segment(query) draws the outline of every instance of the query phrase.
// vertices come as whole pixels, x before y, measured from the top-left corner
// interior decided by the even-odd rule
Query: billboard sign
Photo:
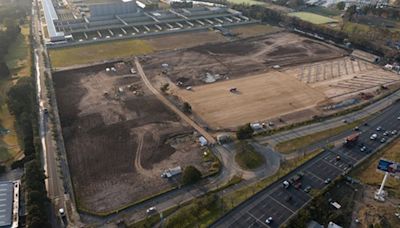
[[[399,176],[400,176],[400,163],[394,162],[395,161],[391,161],[384,159],[380,159],[377,169],[384,172],[387,172],[392,175]]]

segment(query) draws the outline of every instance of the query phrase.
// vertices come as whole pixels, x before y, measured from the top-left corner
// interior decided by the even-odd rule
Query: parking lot
[[[376,152],[377,148],[387,142],[381,143],[382,138],[388,139],[397,136],[394,134],[382,135],[386,131],[391,131],[400,129],[400,120],[397,120],[397,116],[400,115],[400,103],[396,103],[392,106],[384,111],[377,117],[368,121],[366,125],[359,126],[359,131],[360,135],[357,144],[349,148],[339,146],[331,150],[326,150],[311,160],[255,195],[251,198],[234,209],[210,227],[278,227],[288,221],[294,214],[311,200],[309,193],[305,192],[305,188],[309,186],[313,189],[321,189],[336,178],[350,169],[356,164],[371,153]],[[292,186],[286,188],[281,184],[285,180],[290,180],[294,175],[301,173],[305,174],[301,179],[302,186],[297,190]],[[371,140],[370,138],[372,134],[378,134],[377,139]],[[274,220],[269,224],[266,223],[266,219],[270,217]],[[366,150],[361,151],[362,146],[366,146]],[[382,128],[377,132],[378,127]]]

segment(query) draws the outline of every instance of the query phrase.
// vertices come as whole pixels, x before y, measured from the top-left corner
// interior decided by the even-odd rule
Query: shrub
[[[182,184],[187,185],[187,184],[191,184],[195,183],[201,179],[202,175],[200,171],[196,168],[193,166],[187,166],[184,171],[183,174],[182,180]]]

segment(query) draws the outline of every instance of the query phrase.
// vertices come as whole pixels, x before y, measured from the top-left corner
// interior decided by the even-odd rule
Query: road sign
[[[400,163],[392,161],[391,161],[384,159],[380,159],[377,169],[381,171],[386,172],[392,175],[396,176],[400,176]]]

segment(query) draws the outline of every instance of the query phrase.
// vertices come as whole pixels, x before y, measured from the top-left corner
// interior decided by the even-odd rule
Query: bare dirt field
[[[193,118],[200,123],[214,130],[233,129],[243,123],[263,121],[279,121],[286,124],[308,120],[316,116],[333,113],[359,104],[379,94],[379,89],[383,86],[389,86],[399,82],[398,76],[366,61],[349,56],[350,53],[337,47],[288,32],[279,32],[271,34],[216,44],[208,44],[182,50],[165,52],[147,56],[141,60],[147,75],[153,83],[157,83],[157,89],[164,83],[172,84],[170,91],[174,98],[178,97],[178,103],[187,102],[193,107]],[[237,88],[238,92],[233,94],[228,91],[233,87]]]
[[[202,152],[196,141],[192,129],[179,120],[175,114],[164,106],[156,97],[152,95],[142,83],[139,76],[130,73],[131,63],[103,65],[71,71],[58,72],[54,74],[55,87],[64,137],[73,183],[80,207],[96,212],[106,212],[166,190],[177,185],[177,181],[169,181],[160,177],[163,170],[177,166],[195,165],[204,173],[208,171],[211,164],[203,162]],[[106,71],[106,67],[114,67],[116,71]]]
[[[182,82],[184,86],[190,86],[202,84],[209,82],[231,78],[237,78],[267,71],[274,65],[284,66],[311,62],[334,58],[342,56],[346,53],[342,50],[292,33],[282,32],[259,37],[252,38],[219,44],[207,44],[179,51],[166,52],[153,55],[148,58],[144,63],[144,69],[148,75],[156,75],[166,70],[169,77],[173,83]],[[165,63],[168,64],[168,69],[163,69],[161,65]]]
[[[312,107],[324,99],[324,95],[315,89],[311,88],[288,75],[275,71],[270,72],[254,76],[221,82],[208,85],[197,86],[190,91],[179,89],[175,93],[185,101],[189,101],[192,107],[201,118],[207,120],[207,123],[213,128],[230,128],[250,122],[263,120],[267,117],[271,118],[291,112],[298,111]],[[228,90],[233,87],[237,88],[237,92],[233,93]]]

